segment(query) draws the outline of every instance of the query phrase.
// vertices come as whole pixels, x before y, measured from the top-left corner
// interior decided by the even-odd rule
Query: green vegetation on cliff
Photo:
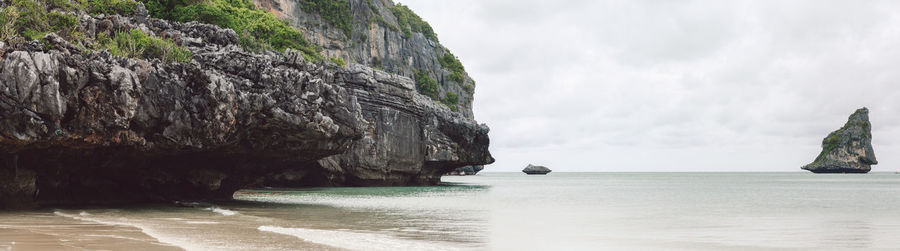
[[[458,111],[458,107],[459,99],[458,94],[452,92],[448,92],[444,99],[441,100],[441,103],[448,107],[453,111],[456,112]]]
[[[841,143],[841,138],[839,134],[840,130],[831,133],[824,139],[822,144],[823,148],[822,152],[816,157],[812,164],[818,164],[825,160],[826,156],[830,153],[835,149],[839,147]]]
[[[12,0],[9,6],[0,11],[0,40],[11,41],[35,40],[41,38],[48,33],[53,32],[68,40],[78,41],[84,38],[78,30],[78,19],[76,15],[69,12],[85,11],[91,14],[130,14],[134,9],[137,3],[126,0],[87,0],[79,1],[57,0]]]
[[[417,91],[422,94],[429,97],[434,100],[440,100],[439,92],[439,88],[437,82],[433,78],[429,77],[427,73],[423,71],[415,71],[415,79]]]
[[[239,36],[241,46],[251,51],[295,49],[303,53],[308,60],[320,60],[319,49],[307,41],[298,30],[272,14],[257,8],[250,0],[142,0],[154,17],[182,22],[197,21],[235,30]],[[78,18],[75,13],[83,11],[92,15],[109,14],[130,15],[136,8],[137,2],[129,0],[13,0],[8,7],[0,11],[0,39],[10,42],[39,39],[52,31],[67,40],[76,43],[86,39],[78,29]],[[148,35],[144,37],[128,32],[124,34],[116,34],[109,39],[117,43],[104,43],[104,49],[120,49],[118,42],[135,41],[134,45],[140,45],[146,51],[135,51],[123,50],[116,54],[121,56],[155,58],[159,55],[164,61],[184,61],[184,50],[179,48],[169,41],[158,39]]]
[[[421,19],[421,17],[416,14],[406,6],[399,3],[398,4],[390,8],[396,18],[401,30],[402,30],[406,37],[410,37],[412,32],[420,32],[427,38],[436,42],[438,41],[437,36],[429,24]]]
[[[331,56],[330,61],[336,64],[341,67],[343,67],[347,65],[347,64],[342,58],[338,57],[332,57]]]
[[[182,22],[197,21],[235,30],[239,36],[241,46],[250,51],[277,50],[293,49],[302,52],[308,60],[320,60],[319,49],[304,38],[301,32],[286,22],[265,11],[258,8],[249,0],[141,0],[146,5],[152,16],[163,19],[172,20]]]
[[[92,15],[105,14],[112,14],[127,15],[133,12],[137,7],[137,2],[130,0],[82,0],[82,2],[87,9],[88,13]],[[65,1],[63,0],[55,0],[58,1]]]
[[[87,44],[93,49],[107,49],[114,55],[125,57],[150,59],[157,58],[165,62],[189,62],[193,54],[185,48],[176,44],[170,40],[153,37],[143,32],[136,30],[115,33],[112,37],[105,33],[98,33],[96,38],[87,37],[80,31],[78,17],[72,13],[83,11],[94,15],[101,14],[129,14],[135,10],[137,3],[129,0],[87,0],[79,1],[57,0],[15,0],[7,7],[0,11],[0,21],[2,25],[0,29],[0,40],[14,43],[41,39],[50,32],[55,33],[61,37],[75,44]],[[93,43],[83,43],[89,41]]]
[[[447,51],[443,56],[439,58],[439,62],[442,67],[451,71],[452,72],[449,76],[449,79],[458,83],[463,83],[465,79],[465,70],[462,64],[455,55]]]
[[[373,0],[366,0],[366,3],[370,10],[370,15],[374,17],[376,22],[385,27],[395,32],[399,31],[399,30],[396,26],[389,23],[383,18],[380,12],[376,6],[372,1]],[[371,23],[371,18],[370,21]]]
[[[466,92],[470,94],[474,94],[474,86],[470,84],[465,84],[463,87],[463,88]]]
[[[424,95],[448,107],[453,111],[458,111],[459,95],[455,93],[451,92],[447,92],[447,94],[444,98],[440,98],[440,92],[439,87],[437,83],[433,78],[429,77],[427,73],[423,71],[416,71],[415,76],[416,88],[419,93]]]
[[[349,36],[352,31],[350,11],[350,7],[347,0],[299,0],[300,4],[302,10],[308,13],[317,13],[324,19],[329,22]]]
[[[139,58],[157,58],[167,63],[174,62],[189,62],[192,55],[190,51],[183,47],[177,45],[171,40],[156,38],[136,29],[133,29],[127,32],[117,32],[112,39],[104,33],[99,33],[95,42],[103,49],[108,49],[111,53],[122,57]]]
[[[78,17],[70,12],[84,11],[93,15],[102,14],[129,14],[135,10],[137,3],[129,0],[90,0],[78,1],[56,0],[14,0],[8,7],[0,11],[0,21],[2,25],[0,29],[0,39],[11,42],[24,42],[21,40],[39,40],[51,31],[75,44],[88,39],[78,29]],[[132,30],[127,32],[118,32],[112,37],[104,33],[99,33],[92,44],[95,49],[108,49],[112,54],[124,57],[139,58],[157,58],[167,62],[186,62],[190,60],[192,54],[185,48],[177,45],[170,40],[156,38],[138,30]]]
[[[839,147],[843,143],[842,140],[844,138],[841,134],[846,131],[852,126],[858,126],[862,129],[863,135],[860,136],[867,138],[871,138],[871,125],[868,120],[864,120],[854,119],[855,116],[860,116],[868,111],[863,109],[858,109],[849,118],[847,123],[838,130],[830,133],[823,141],[823,152],[830,152]]]

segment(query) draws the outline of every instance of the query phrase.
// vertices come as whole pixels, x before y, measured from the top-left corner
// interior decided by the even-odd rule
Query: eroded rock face
[[[194,53],[192,62],[183,64],[120,58],[103,51],[84,51],[54,35],[16,47],[0,46],[0,157],[5,162],[0,168],[0,207],[13,207],[31,204],[97,203],[186,199],[230,199],[235,190],[278,181],[298,185],[412,185],[436,183],[440,174],[460,166],[493,162],[487,150],[487,128],[414,92],[411,79],[356,65],[346,68],[307,62],[297,52],[253,54],[239,49],[234,31],[197,23],[178,23],[148,18],[144,15],[136,17],[111,16],[100,19],[83,15],[80,22],[93,37],[100,22],[112,30],[140,29],[179,41]],[[350,160],[371,165],[332,165]]]
[[[438,128],[433,115],[405,107],[413,100],[408,93],[414,91],[416,83],[400,76],[411,77],[417,72],[423,73],[436,80],[440,97],[455,95],[459,97],[459,104],[454,106],[462,118],[440,107],[431,107],[430,110],[441,111],[439,117],[453,117],[458,121],[473,120],[472,105],[475,81],[463,72],[463,81],[452,80],[450,71],[442,66],[439,59],[450,52],[437,41],[427,38],[424,34],[413,32],[408,36],[396,28],[400,24],[391,9],[396,4],[388,0],[347,0],[352,30],[348,33],[336,27],[316,13],[305,12],[300,0],[253,0],[257,6],[289,21],[300,30],[309,41],[322,47],[326,58],[336,57],[346,61],[377,68],[396,75],[353,66],[350,70],[356,73],[348,78],[360,99],[365,119],[370,122],[363,138],[355,142],[347,153],[320,161],[316,164],[327,170],[324,183],[330,185],[371,185],[432,184],[438,181],[437,171],[450,172],[447,168],[464,163],[493,163],[489,155],[460,158],[456,157],[457,148],[469,149],[473,146],[448,147],[447,140],[441,138],[442,130],[458,130],[454,128]],[[275,186],[294,186],[299,183],[298,176],[275,174],[268,184]],[[484,134],[466,144],[487,145],[486,126],[467,126],[463,131]],[[427,99],[418,99],[415,106],[433,106],[433,102]],[[375,75],[374,81],[357,77],[373,75],[362,71],[372,71]],[[371,92],[372,88],[382,91]],[[429,172],[422,172],[424,166]],[[471,140],[463,137],[466,142]]]
[[[869,120],[867,108],[861,108],[851,115],[847,123],[840,129],[829,134],[823,141],[822,145],[823,149],[814,162],[802,167],[802,169],[817,173],[866,173],[871,170],[871,166],[878,163],[875,157],[871,142],[872,137],[871,130],[871,124]]]
[[[313,164],[314,168],[304,168],[319,171],[288,179],[281,178],[282,174],[273,174],[274,178],[266,183],[271,186],[307,186],[311,185],[344,186],[432,185],[440,181],[441,175],[461,166],[492,163],[494,161],[487,148],[489,144],[488,127],[479,124],[417,93],[411,79],[394,74],[389,74],[359,65],[352,65],[343,69],[335,76],[338,81],[345,83],[350,93],[358,99],[361,105],[363,118],[368,122],[361,139],[355,140],[349,150],[341,154],[322,159]],[[291,172],[297,175],[298,169]]]

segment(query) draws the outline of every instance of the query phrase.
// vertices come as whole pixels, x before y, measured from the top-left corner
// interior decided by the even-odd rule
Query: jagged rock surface
[[[349,150],[342,154],[328,157],[316,162],[313,168],[301,168],[320,172],[301,175],[302,170],[291,170],[292,177],[274,177],[266,184],[272,186],[307,186],[312,184],[303,180],[305,176],[320,177],[315,179],[318,185],[341,186],[379,186],[436,184],[444,173],[462,166],[488,164],[494,162],[488,151],[489,140],[487,136],[489,129],[483,125],[478,125],[469,119],[438,104],[426,97],[416,93],[411,79],[394,74],[389,74],[360,65],[352,65],[342,70],[343,74],[337,76],[338,82],[343,82],[353,96],[357,97],[362,107],[363,118],[368,122],[361,139],[355,140]]]
[[[472,89],[466,90],[465,86],[475,87],[475,82],[466,73],[463,83],[456,83],[449,78],[451,71],[443,68],[438,59],[450,51],[421,33],[413,33],[408,37],[401,31],[393,30],[385,25],[399,26],[397,18],[390,9],[395,6],[391,0],[348,0],[352,30],[349,34],[339,29],[316,13],[305,12],[299,0],[253,0],[257,6],[287,20],[302,31],[307,40],[322,47],[325,58],[335,57],[411,78],[416,71],[423,72],[438,82],[441,98],[452,92],[459,97],[458,111],[464,118],[473,119],[472,105],[473,97]],[[372,95],[368,92],[356,92],[361,96],[370,97],[360,99],[366,120],[370,122],[365,138],[357,141],[348,153],[321,161],[317,164],[328,170],[329,184],[346,185],[389,185],[409,183],[435,183],[435,175],[428,175],[427,181],[409,174],[426,165],[446,166],[434,161],[422,162],[423,157],[429,159],[426,153],[415,150],[423,146],[423,141],[414,140],[434,129],[428,126],[426,130],[416,129],[422,125],[420,112],[405,109],[396,102],[405,99],[396,95],[392,97],[383,94]],[[415,83],[406,78],[402,80],[382,78],[374,82],[357,79],[349,82],[363,83],[354,86],[376,85],[385,90],[399,87],[414,91]],[[285,174],[277,174],[268,184],[275,186],[296,186],[299,169]],[[418,102],[432,104],[427,100],[418,100]],[[390,100],[387,104],[378,100]],[[394,173],[408,173],[399,176]]]
[[[861,108],[850,116],[847,123],[840,129],[829,134],[823,141],[822,146],[823,150],[812,163],[802,167],[802,169],[817,173],[866,173],[871,170],[871,166],[878,163],[874,154],[873,148],[871,144],[872,137],[871,130],[871,124],[869,120],[867,108]]]
[[[235,32],[204,24],[168,22],[143,16],[129,17],[110,16],[101,18],[82,16],[80,22],[88,36],[95,36],[100,21],[113,30],[139,29],[180,42],[194,53],[192,61],[185,64],[120,58],[103,51],[86,51],[51,34],[41,42],[31,42],[15,47],[0,45],[0,149],[5,165],[0,166],[0,208],[34,204],[97,203],[183,199],[229,199],[235,190],[272,181],[288,181],[295,185],[434,184],[441,174],[460,166],[493,162],[487,150],[487,127],[441,106],[414,91],[410,79],[358,65],[346,68],[307,62],[297,52],[254,54],[239,49]],[[372,167],[327,165],[354,157],[383,162]],[[378,129],[397,133],[373,135]],[[390,167],[406,162],[400,169]]]

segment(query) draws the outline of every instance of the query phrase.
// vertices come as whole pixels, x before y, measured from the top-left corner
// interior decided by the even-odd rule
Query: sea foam
[[[58,216],[69,218],[81,221],[91,222],[103,225],[131,227],[139,229],[145,234],[156,239],[160,243],[189,250],[205,250],[208,248],[201,247],[187,241],[182,240],[173,236],[166,235],[153,230],[141,224],[127,221],[123,218],[119,218],[118,221],[104,220],[92,217],[90,213],[82,212],[77,215],[69,214],[58,211],[54,211],[54,214]]]
[[[262,226],[257,229],[262,231],[275,233],[292,236],[311,242],[345,249],[356,250],[388,251],[401,250],[460,250],[449,246],[453,244],[445,245],[423,241],[401,239],[390,235],[373,233],[366,233],[347,231],[324,230],[300,228],[289,228],[273,226]]]
[[[217,207],[211,207],[205,209],[213,212],[218,213],[224,216],[230,216],[237,215],[238,213],[238,212],[230,210]]]

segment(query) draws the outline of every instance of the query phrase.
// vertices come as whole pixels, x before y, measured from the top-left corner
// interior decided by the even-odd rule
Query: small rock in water
[[[540,166],[529,164],[524,170],[523,168],[523,172],[530,175],[536,175],[534,174],[543,175],[553,171],[548,168],[544,166]]]
[[[858,110],[850,116],[847,123],[840,129],[829,134],[823,141],[822,146],[823,150],[813,162],[807,165],[801,168],[816,173],[866,173],[871,170],[871,166],[878,163],[875,157],[871,143],[872,137],[871,130],[871,126],[868,115],[868,109],[864,107]]]

